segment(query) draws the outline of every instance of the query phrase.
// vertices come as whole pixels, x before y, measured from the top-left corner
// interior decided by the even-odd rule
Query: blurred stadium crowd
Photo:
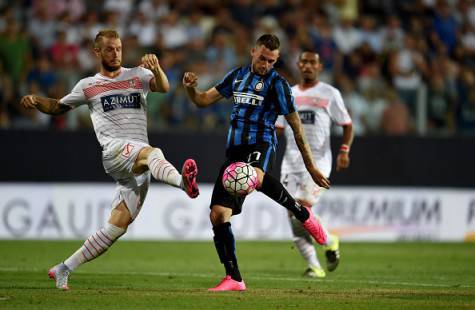
[[[41,128],[74,129],[91,127],[87,107],[80,108],[62,117],[52,118],[37,112],[22,110],[18,104],[20,97],[30,92],[58,99],[69,92],[78,80],[97,71],[91,43],[100,28],[116,28],[123,39],[123,66],[137,66],[143,53],[156,53],[171,83],[172,89],[168,94],[149,94],[149,125],[151,130],[220,131],[226,127],[231,105],[219,104],[210,109],[197,110],[187,99],[181,84],[183,72],[191,69],[199,74],[200,89],[214,85],[229,69],[249,62],[249,51],[255,39],[262,33],[274,33],[281,39],[282,47],[278,69],[293,85],[298,79],[296,60],[301,50],[306,49],[318,52],[325,67],[320,78],[338,87],[352,116],[357,135],[379,134],[396,135],[419,134],[444,135],[475,133],[475,3],[471,0],[263,0],[228,0],[224,1],[206,0],[106,0],[102,1],[72,0],[0,1],[0,128]]]

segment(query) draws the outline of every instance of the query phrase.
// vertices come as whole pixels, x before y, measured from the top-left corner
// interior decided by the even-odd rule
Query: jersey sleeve
[[[215,86],[216,89],[223,97],[228,98],[232,96],[233,92],[233,82],[238,73],[240,68],[237,68],[227,73],[223,79]]]
[[[150,90],[150,81],[154,78],[154,74],[148,69],[141,67],[137,67],[137,73],[140,80],[143,86],[142,85],[145,94],[147,94]]]
[[[66,105],[70,106],[71,108],[75,108],[83,104],[87,104],[87,100],[83,90],[84,80],[80,80],[74,87],[71,92],[62,98],[60,99],[60,103]]]
[[[297,110],[295,104],[290,85],[288,83],[285,79],[279,77],[275,81],[274,86],[276,94],[277,104],[278,111],[280,115],[286,115],[296,111]]]
[[[330,103],[329,110],[329,114],[332,120],[339,125],[342,125],[351,124],[352,122],[351,118],[344,104],[343,99],[340,92],[338,90],[334,89],[333,93],[333,97]]]
[[[275,125],[276,128],[281,128],[281,129],[285,128],[285,123],[286,121],[284,116],[283,115],[279,115],[277,118]]]

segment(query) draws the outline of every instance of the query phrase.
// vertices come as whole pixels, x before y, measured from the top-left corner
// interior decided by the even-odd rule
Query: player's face
[[[318,75],[321,70],[322,67],[319,58],[318,54],[306,52],[305,52],[301,54],[301,55],[298,62],[298,66],[302,78],[307,81],[314,81],[317,79]]]
[[[254,72],[260,75],[266,75],[276,62],[279,56],[279,50],[271,50],[267,48],[263,45],[259,45],[261,46],[255,47],[251,50],[252,62],[252,68]]]
[[[103,37],[101,46],[96,50],[96,54],[100,59],[101,63],[103,67],[106,71],[113,72],[117,70],[121,67],[122,53],[122,47],[121,40],[116,38],[111,38]]]

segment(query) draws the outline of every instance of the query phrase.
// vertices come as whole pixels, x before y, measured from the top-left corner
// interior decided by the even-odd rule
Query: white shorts
[[[317,185],[313,180],[308,172],[300,172],[298,173],[294,173],[286,174],[282,175],[281,180],[282,183],[289,192],[294,198],[305,202],[312,206],[318,203],[319,200],[323,193],[326,189]]]
[[[148,171],[139,175],[133,174],[132,169],[139,153],[144,147],[149,147],[147,143],[118,139],[114,139],[104,145],[102,153],[103,166],[107,174],[111,176],[117,183],[115,194],[112,203],[112,208],[116,207],[123,201],[124,201],[131,215],[132,219],[135,219],[141,208],[146,197],[150,181],[150,172]]]

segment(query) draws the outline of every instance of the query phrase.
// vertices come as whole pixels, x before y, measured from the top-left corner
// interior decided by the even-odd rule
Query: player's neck
[[[315,86],[319,83],[319,80],[302,80],[299,85],[300,88],[304,90]]]
[[[118,69],[113,71],[109,71],[102,67],[100,71],[100,74],[106,77],[110,78],[114,78],[121,74],[121,67]]]

